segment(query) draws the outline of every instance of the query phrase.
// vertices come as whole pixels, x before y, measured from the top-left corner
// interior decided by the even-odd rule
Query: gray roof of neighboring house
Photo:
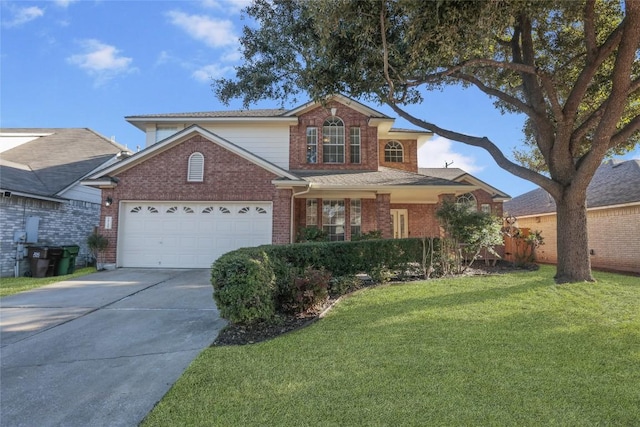
[[[636,202],[640,202],[640,159],[627,160],[629,161],[610,160],[603,163],[597,170],[587,190],[587,207],[591,208],[624,204]],[[554,199],[544,190],[539,188],[514,198],[504,204],[504,212],[514,216],[522,216],[556,212],[556,205]]]
[[[346,171],[312,171],[304,170],[290,171],[306,181],[323,185],[367,186],[409,186],[413,185],[426,186],[451,186],[470,185],[436,177],[430,176],[384,167],[379,167],[378,171],[356,171],[352,170]]]
[[[5,190],[30,194],[37,196],[55,197],[60,192],[113,158],[125,148],[87,128],[0,128],[0,134],[46,134],[46,136],[39,136],[30,141],[0,153],[0,186]]]

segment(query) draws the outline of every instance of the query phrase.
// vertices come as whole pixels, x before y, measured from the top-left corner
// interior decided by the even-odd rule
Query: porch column
[[[392,238],[391,222],[390,215],[390,194],[376,194],[376,206],[377,224],[378,228],[382,233],[382,238],[388,239]]]
[[[291,217],[292,219],[291,205],[292,189],[276,189],[273,200],[272,244],[289,244],[291,237]]]

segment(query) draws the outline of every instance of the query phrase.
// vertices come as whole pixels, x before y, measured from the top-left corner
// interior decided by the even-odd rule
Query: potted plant
[[[96,270],[104,270],[104,252],[108,246],[109,242],[106,237],[94,231],[87,239],[87,243],[88,247],[91,252],[92,256],[96,259]]]

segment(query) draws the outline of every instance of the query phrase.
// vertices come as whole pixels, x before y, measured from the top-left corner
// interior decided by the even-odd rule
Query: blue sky
[[[225,108],[215,97],[210,88],[211,77],[232,76],[233,68],[240,60],[238,39],[245,23],[240,17],[240,10],[247,4],[245,0],[158,1],[73,0],[47,1],[2,1],[0,7],[0,126],[5,127],[88,127],[134,150],[137,146],[144,147],[144,134],[124,120],[125,116],[142,114],[204,111],[242,108],[238,101]],[[414,115],[444,127],[478,136],[488,136],[508,154],[521,143],[522,116],[501,115],[484,95],[476,91],[451,88],[441,92],[428,93],[425,104],[409,108]],[[420,167],[444,167],[445,162],[453,162],[452,167],[459,167],[515,197],[536,187],[500,169],[483,150],[436,137],[419,155]],[[262,102],[252,108],[280,107],[277,102]],[[369,104],[376,109],[395,117],[389,108]],[[624,158],[640,158],[639,148]],[[413,127],[398,119],[396,127]]]

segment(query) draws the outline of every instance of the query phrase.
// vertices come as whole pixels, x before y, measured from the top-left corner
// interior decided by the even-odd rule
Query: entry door
[[[408,237],[408,211],[405,209],[390,209],[392,225],[393,238],[404,238]]]

